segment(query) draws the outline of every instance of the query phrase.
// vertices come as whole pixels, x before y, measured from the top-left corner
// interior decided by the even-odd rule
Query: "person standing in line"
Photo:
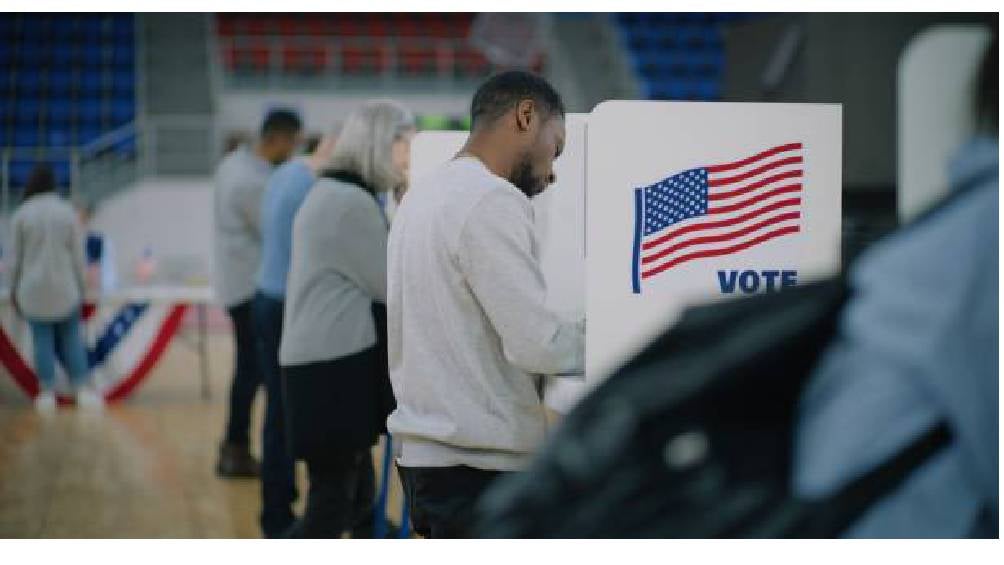
[[[459,155],[421,179],[404,195],[390,231],[388,261],[388,339],[390,376],[398,406],[388,419],[388,429],[402,444],[398,467],[409,503],[416,531],[426,537],[466,537],[475,500],[500,473],[521,470],[544,437],[547,425],[540,376],[581,373],[584,362],[584,321],[563,320],[545,306],[546,291],[533,232],[532,198],[554,182],[553,163],[564,149],[564,105],[558,93],[543,79],[528,72],[510,71],[492,77],[479,87],[471,103],[472,131]]]
[[[371,101],[349,116],[330,161],[321,178],[309,192],[294,221],[292,235],[292,256],[287,287],[280,352],[291,445],[295,457],[306,461],[310,485],[304,516],[290,532],[291,537],[339,537],[348,530],[355,537],[371,537],[375,478],[371,452],[392,405],[387,373],[385,340],[386,258],[387,223],[377,196],[393,191],[406,183],[411,139],[416,129],[412,114],[395,101]]]
[[[73,207],[55,192],[55,180],[51,168],[43,165],[33,170],[25,189],[24,201],[11,218],[11,255],[13,262],[11,273],[11,301],[16,311],[28,320],[32,336],[35,370],[39,380],[40,389],[35,401],[36,409],[43,414],[51,413],[57,408],[54,388],[57,341],[59,353],[75,390],[78,404],[87,408],[100,408],[104,400],[90,381],[87,357],[81,331],[81,307],[86,294],[83,235],[81,226]]]
[[[261,207],[262,259],[257,278],[257,288],[252,307],[252,318],[255,324],[260,366],[265,383],[267,398],[263,464],[270,468],[264,474],[270,484],[263,483],[263,495],[266,507],[288,508],[288,493],[295,483],[295,465],[287,444],[282,383],[278,357],[282,330],[282,319],[292,242],[292,229],[294,217],[317,178],[317,173],[327,165],[335,145],[335,136],[327,136],[319,142],[311,155],[291,160],[277,168],[268,180]],[[284,519],[267,532],[270,537],[283,536],[292,521]]]
[[[251,313],[251,304],[255,289],[260,257],[260,204],[266,181],[274,166],[287,160],[300,142],[301,122],[297,115],[287,110],[273,110],[267,114],[262,126],[260,138],[254,146],[242,146],[227,155],[219,165],[215,178],[214,209],[214,285],[217,299],[224,305],[233,324],[235,343],[234,377],[231,386],[228,419],[216,469],[220,477],[256,477],[259,473],[259,464],[249,453],[249,435],[252,403],[258,388],[262,383]]]

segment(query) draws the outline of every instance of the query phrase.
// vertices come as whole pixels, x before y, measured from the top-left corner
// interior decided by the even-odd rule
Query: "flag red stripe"
[[[790,143],[767,150],[748,158],[731,163],[711,166],[705,168],[709,174],[731,170],[745,166],[762,159],[781,153],[802,148],[802,143]]]
[[[749,185],[730,191],[718,193],[712,193],[708,196],[709,201],[714,201],[726,199],[738,196],[759,189],[772,183],[793,178],[799,178],[803,176],[803,171],[799,169],[784,172],[766,178]]]
[[[657,274],[677,265],[691,260],[726,255],[744,250],[769,240],[789,234],[798,233],[801,229],[797,226],[790,226],[769,232],[751,240],[729,247],[709,250],[687,254],[666,262],[642,273],[642,278],[646,278]]]
[[[763,193],[735,204],[713,208],[709,208],[707,214],[712,215],[728,213],[736,211],[775,196],[788,193],[800,192],[802,184],[794,184],[777,188]]]
[[[802,202],[800,198],[792,198],[779,201],[736,217],[727,219],[686,226],[664,235],[660,236],[656,239],[643,243],[642,249],[647,250],[661,245],[669,240],[684,234],[699,230],[719,228],[741,223],[756,217],[788,206],[798,205]]]
[[[721,186],[741,182],[770,170],[789,165],[800,164],[804,161],[801,156],[792,156],[772,162],[738,175],[730,177],[711,179],[708,180],[709,187]]]
[[[641,264],[647,264],[657,261],[670,254],[682,249],[696,245],[722,242],[740,238],[760,230],[766,227],[786,221],[791,220],[796,220],[800,218],[800,212],[795,211],[782,214],[762,221],[747,227],[731,232],[709,236],[699,237],[683,241],[674,245],[668,247],[654,254],[648,256],[642,257]]]

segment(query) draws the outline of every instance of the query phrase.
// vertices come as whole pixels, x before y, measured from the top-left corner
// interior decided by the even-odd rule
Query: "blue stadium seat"
[[[73,76],[72,71],[61,69],[50,71],[48,79],[47,88],[51,102],[53,98],[64,98],[71,92],[73,85]]]
[[[24,69],[18,72],[16,82],[19,93],[23,95],[36,95],[42,90],[43,80],[42,72],[32,69]]]
[[[75,17],[66,15],[61,15],[55,17],[50,24],[50,34],[55,39],[64,41],[72,38],[77,33],[77,23]]]
[[[12,44],[5,39],[0,39],[0,66],[6,67],[14,61],[14,49]]]
[[[82,16],[78,24],[78,32],[81,38],[86,42],[96,42],[101,40],[104,27],[104,22],[103,17],[89,14]]]
[[[47,36],[48,32],[49,22],[46,16],[34,14],[26,14],[22,16],[21,26],[22,38],[38,38]]]
[[[104,81],[101,71],[83,71],[78,78],[78,90],[81,95],[86,96],[101,94],[104,90]]]
[[[81,58],[84,65],[91,67],[98,67],[105,63],[105,49],[101,44],[89,43],[82,46]]]
[[[10,38],[14,34],[16,22],[15,23],[14,15],[10,13],[0,14],[0,38],[0,42],[4,42]]]
[[[10,175],[11,179],[10,183],[12,187],[20,188],[25,186],[31,173],[35,166],[34,161],[20,160],[12,160],[10,163]]]
[[[14,132],[13,145],[16,147],[36,147],[40,145],[40,137],[38,133],[38,129],[36,125],[18,127]]]
[[[135,101],[130,98],[112,99],[110,110],[110,115],[113,123],[116,127],[133,121],[135,114]]]
[[[135,73],[131,70],[121,70],[115,72],[112,76],[112,89],[115,94],[126,94],[134,92],[135,88]]]
[[[19,48],[18,57],[19,62],[23,65],[33,67],[37,67],[46,63],[49,56],[49,50],[47,45],[42,43],[22,43]]]
[[[72,110],[73,106],[71,100],[67,99],[50,99],[47,108],[47,121],[53,124],[66,125],[70,124],[72,116]]]
[[[135,47],[133,41],[126,43],[116,43],[113,48],[112,57],[112,64],[118,69],[124,70],[133,68],[135,64]]]
[[[102,113],[102,105],[100,99],[86,99],[78,102],[77,107],[77,116],[79,122],[87,124],[97,124],[101,121]]]
[[[128,14],[117,14],[112,17],[111,25],[112,35],[117,39],[122,39],[133,40],[135,27],[134,26],[133,17]]]
[[[21,124],[38,123],[41,110],[41,103],[36,99],[26,99],[18,100],[15,107],[15,121]]]
[[[65,126],[56,126],[49,129],[46,136],[46,140],[49,147],[63,147],[70,146],[72,143],[71,131]]]
[[[54,44],[51,53],[51,57],[50,61],[53,66],[62,68],[74,65],[79,59],[78,53],[75,47],[71,44]]]

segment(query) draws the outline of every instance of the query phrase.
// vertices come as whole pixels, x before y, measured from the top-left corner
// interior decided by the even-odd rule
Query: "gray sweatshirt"
[[[251,299],[256,289],[256,277],[261,255],[261,201],[272,166],[249,148],[243,147],[232,152],[221,161],[215,177],[214,213],[214,285],[217,298],[224,306],[231,307]]]
[[[523,467],[546,433],[545,411],[541,401],[539,375],[582,372],[584,352],[584,323],[565,321],[545,307],[546,289],[538,263],[531,203],[515,186],[488,171],[478,159],[462,158],[449,162],[414,184],[403,200],[390,231],[388,259],[388,338],[390,375],[398,406],[388,419],[389,431],[403,440],[400,464],[411,467],[464,465],[489,470],[517,470]]]
[[[386,302],[386,286],[387,226],[376,200],[359,186],[345,182],[323,178],[314,185],[296,215],[293,225],[291,262],[286,291],[283,328],[280,350],[280,365],[289,366],[331,360],[362,351],[377,342],[371,305],[373,301]]]
[[[55,193],[34,195],[18,208],[11,221],[11,292],[25,316],[30,319],[42,321],[56,321],[66,319],[81,303],[85,293],[85,265],[83,243],[83,232],[72,207]]]

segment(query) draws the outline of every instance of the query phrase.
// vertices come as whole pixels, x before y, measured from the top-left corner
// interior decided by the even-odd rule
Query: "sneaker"
[[[56,397],[53,391],[43,391],[38,394],[34,401],[36,411],[42,415],[51,415],[55,413],[57,405]]]
[[[216,474],[222,478],[251,478],[258,477],[260,472],[260,466],[258,461],[251,455],[247,446],[243,445],[223,444],[220,449],[219,459],[216,468]]]
[[[76,400],[79,407],[83,409],[92,410],[101,410],[104,406],[104,399],[96,390],[91,387],[85,387],[78,391]]]

